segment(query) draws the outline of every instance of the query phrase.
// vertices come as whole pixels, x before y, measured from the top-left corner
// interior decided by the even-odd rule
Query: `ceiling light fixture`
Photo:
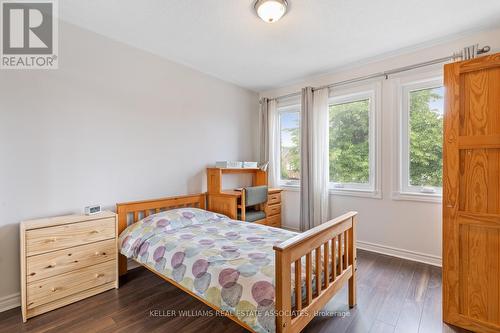
[[[288,4],[287,0],[256,0],[254,7],[256,11],[258,16],[264,21],[269,23],[273,23],[279,20],[286,12]]]

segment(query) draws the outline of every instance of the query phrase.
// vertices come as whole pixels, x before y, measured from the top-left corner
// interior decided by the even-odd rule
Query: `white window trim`
[[[299,133],[300,131],[300,116],[301,104],[287,104],[282,106],[278,105],[277,108],[278,117],[277,118],[278,124],[277,128],[278,128],[279,145],[277,161],[276,166],[278,169],[279,179],[278,183],[281,188],[291,188],[296,189],[300,188],[300,180],[286,180],[281,178],[281,115],[284,113],[299,113]],[[300,140],[299,142],[299,152],[300,150]]]
[[[394,104],[396,117],[395,136],[395,150],[396,154],[395,163],[395,178],[394,182],[395,186],[392,196],[393,200],[419,201],[423,202],[442,203],[442,188],[429,187],[428,189],[434,191],[434,193],[426,193],[427,188],[423,188],[418,186],[411,186],[409,182],[409,101],[408,96],[411,91],[438,87],[443,85],[443,72],[441,70],[418,74],[400,78],[393,79],[393,91],[396,91]]]
[[[333,195],[337,195],[361,197],[366,197],[382,199],[381,182],[381,116],[380,116],[382,104],[382,83],[379,81],[366,84],[358,85],[342,88],[335,88],[330,91],[329,105],[342,103],[370,98],[369,123],[369,150],[370,170],[369,183],[365,185],[348,183],[341,184],[342,188],[338,188],[339,184],[330,182],[329,193]]]

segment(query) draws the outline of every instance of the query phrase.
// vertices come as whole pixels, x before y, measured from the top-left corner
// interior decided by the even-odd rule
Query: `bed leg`
[[[119,276],[125,275],[126,274],[128,269],[127,268],[127,257],[121,254],[119,254],[119,256],[118,261],[119,259],[118,270]]]
[[[119,235],[126,229],[128,224],[127,219],[128,213],[125,206],[117,204],[116,213],[117,211],[118,216],[117,231],[117,235]],[[118,277],[126,274],[128,270],[127,267],[127,257],[120,253],[119,244],[119,238],[116,243],[118,255]],[[137,222],[135,219],[133,223]],[[136,214],[133,215],[136,216]]]
[[[352,308],[355,306],[356,306],[356,283],[355,278],[356,280],[356,275],[354,272],[353,275],[349,280],[348,284],[349,294],[349,307]]]
[[[291,320],[291,263],[289,251],[285,250],[286,251],[275,251],[275,266],[276,288],[275,286],[276,294],[276,302],[275,308],[277,313],[276,318],[276,333],[285,333],[290,332]]]
[[[356,304],[356,285],[357,265],[356,242],[356,228],[357,218],[355,215],[352,219],[352,228],[348,232],[348,245],[349,243],[348,256],[349,264],[352,268],[352,275],[348,282],[348,303],[350,308],[353,308]]]

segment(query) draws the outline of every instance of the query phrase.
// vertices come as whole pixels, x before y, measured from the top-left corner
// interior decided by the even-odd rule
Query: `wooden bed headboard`
[[[206,196],[205,192],[200,194],[196,194],[148,200],[123,203],[116,203],[116,212],[118,216],[118,230],[119,234],[125,230],[127,226],[136,222],[148,216],[159,212],[177,208],[190,207],[205,209],[206,205]],[[127,272],[127,260],[125,256],[120,255],[119,262],[119,272],[121,276]]]

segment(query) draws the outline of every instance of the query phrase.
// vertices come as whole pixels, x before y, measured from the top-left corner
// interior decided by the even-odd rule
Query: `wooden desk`
[[[208,210],[226,215],[230,218],[237,220],[238,218],[238,214],[242,193],[243,192],[229,189],[221,191],[219,194],[208,195]],[[265,207],[266,219],[260,224],[263,224],[275,227],[281,227],[281,195],[282,189],[276,188],[270,188],[268,191],[268,200]]]
[[[207,168],[207,196],[208,210],[226,215],[232,219],[238,219],[238,213],[241,206],[241,200],[242,192],[231,189],[222,189],[222,178],[223,174],[252,174],[253,178],[252,183],[253,186],[267,185],[267,173],[257,168]],[[282,190],[278,188],[270,188],[268,192],[268,201],[265,208],[266,214],[266,219],[260,224],[270,225],[276,227],[281,227],[281,194]]]

